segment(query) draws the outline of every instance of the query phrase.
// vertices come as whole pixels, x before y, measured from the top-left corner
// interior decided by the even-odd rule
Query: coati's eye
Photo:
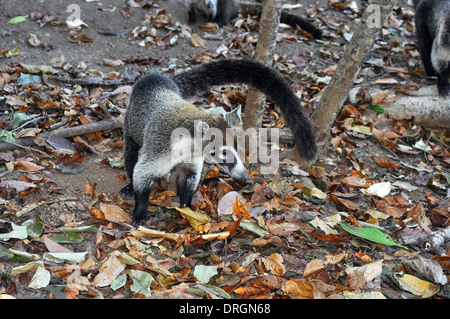
[[[225,149],[222,150],[222,154],[225,158],[227,155],[227,150]]]
[[[211,157],[212,156],[215,156],[215,149],[212,149],[210,152]]]

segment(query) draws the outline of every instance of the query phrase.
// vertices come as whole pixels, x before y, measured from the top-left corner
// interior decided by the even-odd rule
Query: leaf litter
[[[243,188],[214,167],[208,169],[194,197],[193,209],[177,207],[177,198],[170,183],[161,180],[151,193],[148,222],[136,230],[130,225],[133,202],[102,190],[102,180],[71,190],[59,186],[52,177],[52,171],[58,169],[72,179],[83,173],[84,165],[96,160],[116,176],[116,183],[126,183],[122,157],[123,138],[118,130],[92,133],[76,138],[39,139],[39,133],[101,121],[109,116],[120,117],[124,112],[133,80],[128,66],[152,67],[155,72],[172,72],[185,62],[196,64],[210,61],[223,56],[243,57],[253,54],[256,44],[255,21],[252,17],[240,18],[233,27],[234,39],[227,45],[221,45],[217,52],[208,50],[209,37],[169,17],[171,12],[150,2],[139,10],[148,10],[130,31],[105,32],[110,35],[127,34],[130,45],[162,50],[181,46],[184,40],[201,53],[188,62],[168,57],[158,59],[130,57],[102,60],[104,65],[115,70],[107,73],[88,68],[83,62],[71,66],[62,55],[47,66],[8,62],[9,58],[20,57],[21,52],[12,47],[1,48],[2,60],[0,75],[3,144],[26,138],[34,139],[33,147],[0,152],[2,168],[0,186],[0,297],[26,298],[30,292],[44,298],[269,298],[276,299],[299,298],[448,298],[450,204],[450,160],[448,132],[425,129],[415,125],[413,120],[395,120],[387,116],[379,104],[389,98],[385,95],[371,96],[362,86],[358,103],[344,105],[333,126],[330,147],[313,167],[302,169],[293,161],[282,160],[278,174],[267,176],[259,174],[257,166],[249,168],[254,184]],[[313,42],[307,36],[287,30],[280,33],[279,45],[295,41],[313,44],[328,68],[303,69],[313,52],[276,55],[274,67],[294,80],[293,88],[310,114],[317,105],[317,99],[333,69],[350,29],[328,18],[322,21],[330,30],[329,42]],[[395,68],[384,63],[383,54],[393,54],[395,63],[399,63],[396,33],[385,33],[385,40],[393,46],[381,45],[381,51],[372,51],[379,59],[368,60],[357,81],[393,85],[405,78],[414,80],[417,73],[414,64]],[[232,87],[212,90],[194,103],[222,109],[222,114],[228,114],[245,100],[246,92]],[[67,40],[79,45],[96,43],[87,26],[81,19],[76,25],[66,25]],[[35,13],[13,17],[8,24],[39,23],[41,27],[62,28],[55,17]],[[412,12],[399,7],[394,13],[394,29],[409,37]],[[266,127],[284,127],[284,121],[268,101],[262,124]],[[52,50],[51,43],[43,44],[40,34],[31,30],[24,37],[33,49]],[[324,10],[343,12],[343,20],[361,13],[351,6],[332,3]],[[407,47],[406,53],[412,61],[417,61],[417,48]],[[378,67],[389,77],[378,79],[371,74]],[[221,30],[214,26],[203,25],[211,37]],[[121,10],[124,19],[130,19],[131,7]],[[412,84],[403,90],[416,89],[418,84]],[[290,145],[281,145],[280,152],[289,149]],[[318,12],[309,10],[314,17]]]

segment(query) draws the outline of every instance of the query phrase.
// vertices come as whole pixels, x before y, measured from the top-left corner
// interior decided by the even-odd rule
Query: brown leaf
[[[62,107],[61,103],[56,101],[46,101],[44,102],[39,102],[38,105],[39,108],[44,110],[61,109]]]
[[[251,217],[248,211],[244,205],[239,199],[237,196],[233,205],[232,211],[235,216],[239,219],[246,219],[251,220]]]
[[[400,136],[394,132],[393,131],[385,130],[380,130],[375,126],[373,126],[372,130],[372,134],[375,139],[382,144],[387,147],[392,147],[396,146],[397,142],[397,140]]]
[[[318,259],[313,259],[307,264],[303,274],[303,278],[307,277],[323,269],[324,269],[323,264],[324,260]]]
[[[193,47],[201,47],[205,49],[207,48],[206,41],[203,39],[197,34],[193,33],[191,39],[191,43]]]
[[[374,160],[377,165],[383,168],[395,169],[399,169],[403,168],[403,166],[392,163],[391,161],[385,158],[374,156],[372,156],[372,160]]]
[[[100,210],[102,211],[105,216],[106,219],[117,223],[130,223],[131,219],[129,215],[120,207],[116,205],[112,204],[103,204],[103,202],[100,206]]]
[[[52,253],[73,253],[73,251],[57,243],[46,236],[44,236],[44,243],[48,251]]]
[[[407,209],[407,207],[406,207],[392,199],[393,198],[386,198],[379,201],[378,201],[377,205],[377,209],[378,209],[384,213],[391,216],[395,218],[399,218],[403,216],[405,213]]]
[[[29,36],[27,40],[29,44],[33,46],[34,47],[36,47],[40,45],[41,43],[41,41],[39,40],[35,34],[29,33]]]
[[[383,101],[387,95],[387,93],[382,93],[375,95],[373,98],[373,99],[372,103],[375,104],[383,103]]]
[[[17,167],[19,170],[29,172],[38,172],[45,168],[44,167],[28,161],[15,161],[14,163]]]
[[[339,182],[344,183],[350,186],[355,187],[363,188],[367,188],[371,185],[372,181],[368,180],[358,172],[353,172],[351,175],[342,179],[338,180]]]
[[[286,269],[283,263],[283,258],[280,254],[276,253],[274,253],[267,257],[268,258],[263,258],[262,260],[266,269],[270,271],[275,275],[283,276],[286,271]]]
[[[250,244],[250,246],[255,247],[263,247],[272,242],[272,239],[255,238]]]
[[[85,34],[84,33],[74,36],[70,36],[69,39],[71,42],[75,42],[82,41],[80,42],[90,43],[94,41],[94,40],[90,38]]]
[[[293,294],[298,295],[299,298],[310,299],[314,298],[313,297],[314,291],[314,287],[308,279],[302,279],[298,280],[290,280],[285,283],[282,288],[285,293]]]
[[[358,210],[360,207],[360,205],[352,201],[344,199],[338,197],[334,194],[329,194],[330,197],[337,203],[344,206],[350,210]]]

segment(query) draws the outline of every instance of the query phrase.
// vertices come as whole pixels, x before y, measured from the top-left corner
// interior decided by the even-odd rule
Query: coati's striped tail
[[[310,121],[304,113],[302,107],[298,98],[291,89],[286,79],[273,69],[255,61],[232,59],[224,59],[205,64],[188,71],[186,71],[172,77],[172,79],[177,85],[184,99],[185,98],[203,93],[213,86],[237,83],[242,83],[250,85],[261,91],[273,101],[280,109],[289,127],[293,131],[296,146],[302,156],[307,159],[312,159],[317,151],[316,141]]]

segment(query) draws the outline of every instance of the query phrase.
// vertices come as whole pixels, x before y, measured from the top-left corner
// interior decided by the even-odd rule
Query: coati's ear
[[[196,128],[195,129],[197,134],[202,134],[207,130],[209,129],[209,125],[205,122],[201,121],[196,124]]]

